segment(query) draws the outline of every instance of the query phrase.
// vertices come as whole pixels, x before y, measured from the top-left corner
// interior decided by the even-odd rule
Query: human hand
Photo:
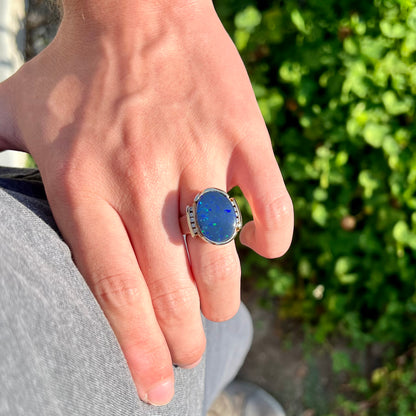
[[[281,256],[290,244],[293,226],[292,205],[274,157],[268,134],[255,100],[247,74],[235,48],[218,19],[211,3],[205,0],[169,7],[163,2],[145,2],[148,7],[121,8],[117,3],[109,0],[100,7],[90,9],[86,0],[81,7],[67,8],[58,36],[45,51],[28,63],[14,76],[0,86],[0,146],[29,151],[38,164],[55,219],[72,252],[76,263],[109,320],[125,356],[141,398],[154,404],[166,404],[174,394],[172,362],[184,367],[196,366],[206,346],[200,311],[209,319],[219,321],[231,318],[238,309],[240,301],[240,266],[234,243],[219,247],[210,245],[198,239],[188,239],[192,268],[188,263],[178,220],[198,192],[210,186],[226,190],[239,185],[252,207],[254,221],[244,225],[239,240],[265,257]]]

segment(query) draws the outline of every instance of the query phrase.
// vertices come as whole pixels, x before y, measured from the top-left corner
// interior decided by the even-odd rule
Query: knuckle
[[[101,190],[99,186],[91,187],[91,177],[90,170],[86,168],[85,161],[83,165],[83,159],[75,156],[66,160],[58,159],[53,162],[54,175],[46,175],[44,180],[46,188],[51,190],[51,194],[54,199],[59,199],[65,202],[65,204],[73,209],[82,205],[82,201],[89,205],[99,195]]]
[[[140,355],[141,358],[146,360],[150,367],[155,369],[160,368],[165,366],[165,362],[168,357],[168,353],[166,347],[162,343],[156,342],[154,337],[150,336],[144,336],[139,334],[135,337],[132,337],[127,345],[123,346],[124,352],[127,357],[138,356]]]
[[[111,309],[123,309],[137,306],[137,302],[140,302],[141,293],[139,281],[136,276],[130,274],[120,273],[109,275],[100,279],[93,284],[92,290],[101,306],[104,307],[108,307]]]
[[[174,363],[180,366],[189,366],[194,364],[200,360],[204,354],[206,343],[203,338],[200,342],[194,343],[193,347],[183,351],[177,352],[172,353],[172,356]]]
[[[74,203],[76,191],[79,187],[80,183],[79,176],[79,172],[77,173],[75,168],[73,167],[74,163],[72,160],[68,160],[64,161],[59,160],[54,167],[54,174],[51,178],[47,176],[45,178],[45,186],[51,188],[55,194],[57,194],[64,199],[65,199],[68,204]]]
[[[293,223],[293,204],[291,199],[288,193],[284,192],[267,203],[259,205],[264,209],[257,214],[262,218],[263,227],[266,232],[271,231],[275,231],[277,226],[281,227],[282,224]]]
[[[189,287],[175,288],[174,290],[162,293],[156,297],[152,297],[153,306],[160,326],[165,329],[168,328],[168,343],[170,347],[173,362],[180,366],[187,366],[192,365],[201,358],[205,350],[205,339],[203,331],[194,327],[196,317],[200,318],[200,305],[198,295],[194,286]],[[181,342],[184,340],[174,336],[171,332],[175,328],[180,328],[180,332],[188,334],[186,342]]]
[[[172,372],[172,361],[168,350],[165,345],[155,342],[154,338],[141,336],[143,337],[140,337],[133,338],[128,345],[122,345],[123,352],[134,377],[135,372],[141,381],[145,375],[148,379],[147,382],[152,382],[151,378],[155,380],[166,378],[170,376]]]
[[[215,254],[207,255],[202,259],[201,270],[203,280],[206,285],[216,285],[233,280],[239,280],[241,273],[240,263],[237,256],[228,252],[216,252]]]
[[[159,321],[163,322],[163,323],[175,321],[182,321],[186,320],[188,316],[193,315],[199,311],[199,301],[194,287],[185,287],[181,288],[175,288],[174,290],[165,292],[156,296],[152,297],[153,306]]]
[[[210,310],[209,311],[204,313],[204,314],[208,320],[215,322],[224,322],[229,320],[234,317],[237,313],[239,309],[240,301],[236,302],[234,306],[233,305],[229,305],[226,311]]]

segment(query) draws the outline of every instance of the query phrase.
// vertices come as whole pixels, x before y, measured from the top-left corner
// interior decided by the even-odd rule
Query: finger
[[[233,241],[225,245],[216,246],[206,242],[198,237],[187,236],[187,240],[193,274],[195,278],[200,296],[201,306],[201,310],[206,318],[213,321],[222,321],[227,320],[234,316],[237,312],[240,304],[240,279],[241,275],[240,264],[235,245]],[[214,187],[225,190],[227,189],[224,178],[222,180],[213,178],[208,184],[207,180],[201,181],[202,187],[197,191],[195,189],[196,176],[190,176],[187,183],[182,183],[182,188],[185,190],[181,199],[181,209],[184,214],[187,205],[191,205],[197,193],[209,187]]]
[[[234,242],[231,242],[223,246],[218,246],[212,245],[202,240],[198,237],[193,238],[188,235],[187,239],[193,270],[200,295],[202,312],[207,319],[218,322],[230,319],[237,313],[240,305],[240,280],[241,274],[240,263]]]
[[[166,340],[174,363],[182,367],[189,368],[196,366],[201,359],[205,349],[206,340],[201,318],[199,296],[187,259],[182,237],[178,224],[178,191],[165,192],[160,189],[157,194],[153,192],[152,197],[144,198],[137,195],[137,201],[132,203],[133,209],[127,209],[123,214],[144,275],[158,322]]]
[[[243,228],[240,234],[240,241],[245,245],[251,248],[264,257],[273,258],[281,256],[288,250],[292,239],[294,222],[293,207],[291,199],[288,193],[271,147],[268,141],[263,141],[255,148],[253,144],[246,141],[235,154],[233,162],[236,166],[245,166],[239,170],[234,179],[240,186],[251,207],[254,221],[247,223]]]
[[[93,201],[72,208],[70,214],[61,212],[60,205],[54,211],[65,237],[69,242],[77,265],[85,278],[112,327],[127,361],[134,381],[141,399],[152,404],[161,405],[170,402],[174,392],[174,382],[172,364],[170,354],[164,338],[154,314],[150,297],[123,224],[117,213],[104,202]]]

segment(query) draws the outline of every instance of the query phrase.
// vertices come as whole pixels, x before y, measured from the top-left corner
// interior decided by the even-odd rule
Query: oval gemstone
[[[228,242],[233,238],[235,231],[237,220],[233,205],[227,196],[218,191],[211,190],[202,194],[197,202],[196,213],[196,217],[199,229],[202,235],[211,242],[219,244]]]

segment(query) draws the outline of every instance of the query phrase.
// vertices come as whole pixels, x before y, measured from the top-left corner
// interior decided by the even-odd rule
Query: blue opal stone
[[[199,229],[202,235],[208,240],[214,243],[220,244],[230,241],[234,235],[236,227],[237,220],[233,205],[227,196],[220,192],[215,190],[209,190],[201,195],[197,203],[196,210],[196,216]]]

